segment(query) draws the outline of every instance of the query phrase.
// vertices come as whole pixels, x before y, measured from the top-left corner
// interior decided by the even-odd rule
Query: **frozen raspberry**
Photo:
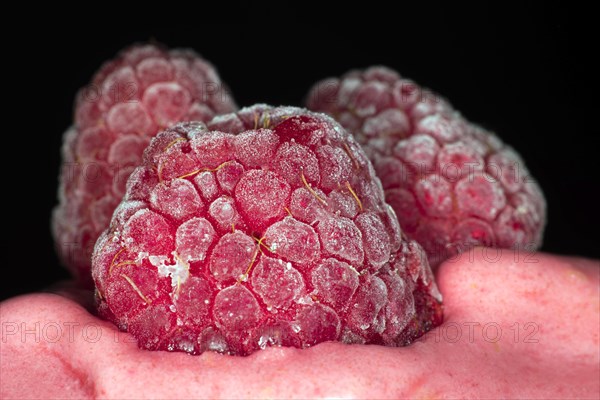
[[[190,50],[168,50],[151,45],[137,45],[124,50],[113,60],[107,63],[97,72],[89,86],[82,89],[76,98],[74,126],[65,133],[62,151],[63,165],[60,177],[59,204],[54,211],[52,225],[57,250],[63,262],[84,285],[93,286],[90,271],[93,245],[102,231],[107,228],[114,210],[124,194],[126,181],[133,168],[140,164],[143,151],[157,132],[180,121],[196,120],[207,121],[217,114],[234,111],[236,107],[212,66]]]
[[[545,223],[545,200],[539,186],[530,175],[519,155],[492,133],[468,122],[443,99],[384,67],[373,67],[363,71],[351,71],[339,79],[331,78],[318,83],[310,91],[307,102],[310,109],[330,114],[352,133],[363,146],[382,182],[387,202],[394,208],[403,230],[409,238],[416,240],[424,247],[434,268],[443,260],[477,245],[505,248],[524,248],[532,250],[540,247]]]
[[[209,350],[244,356],[267,346],[308,347],[324,341],[342,341],[348,343],[373,343],[401,347],[442,322],[441,299],[426,258],[418,243],[404,239],[393,211],[384,201],[382,189],[366,156],[355,141],[331,118],[296,108],[259,105],[213,119],[207,126],[199,122],[180,124],[157,135],[144,153],[144,163],[130,175],[125,197],[115,211],[109,228],[97,240],[92,263],[100,314],[135,335],[141,348],[180,351],[196,354]]]

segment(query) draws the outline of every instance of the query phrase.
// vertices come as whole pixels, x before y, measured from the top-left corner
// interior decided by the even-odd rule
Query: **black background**
[[[465,10],[432,7],[424,13],[404,13],[392,22],[368,28],[359,24],[274,27],[258,23],[247,25],[216,25],[174,30],[170,29],[121,30],[116,22],[108,29],[85,28],[61,33],[41,29],[35,40],[19,39],[5,49],[4,100],[10,102],[4,106],[3,164],[4,168],[2,264],[0,283],[0,299],[40,289],[69,275],[59,266],[49,231],[50,211],[55,206],[61,136],[72,120],[72,102],[77,89],[86,84],[102,62],[111,58],[122,48],[134,42],[155,40],[172,47],[191,47],[216,65],[241,107],[258,102],[299,105],[310,86],[319,79],[375,64],[384,64],[445,96],[468,118],[494,130],[520,153],[547,196],[549,211],[543,251],[554,253],[599,258],[598,233],[599,226],[598,129],[592,129],[593,114],[584,111],[588,105],[583,95],[590,90],[585,81],[584,63],[572,48],[581,38],[571,29],[575,22],[559,3],[542,7],[527,6],[507,11],[469,8]]]

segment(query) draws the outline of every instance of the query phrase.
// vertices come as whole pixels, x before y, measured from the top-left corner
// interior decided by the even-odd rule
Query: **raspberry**
[[[84,286],[93,286],[90,273],[92,248],[100,233],[107,228],[112,214],[124,194],[127,177],[141,161],[143,151],[153,136],[159,131],[177,122],[191,120],[207,121],[217,114],[233,111],[236,107],[221,83],[213,67],[190,50],[167,50],[151,45],[136,45],[124,50],[113,60],[104,65],[95,75],[90,86],[82,89],[77,96],[74,126],[65,133],[62,151],[63,165],[60,178],[59,203],[53,214],[52,228],[57,250],[63,262]],[[166,202],[159,192],[155,198]]]
[[[92,263],[100,314],[135,335],[141,348],[201,353],[207,349],[242,356],[267,346],[308,347],[327,340],[395,346],[406,345],[442,321],[441,299],[430,268],[420,246],[402,236],[393,210],[384,202],[382,188],[368,159],[356,142],[332,118],[297,108],[259,105],[214,118],[207,126],[199,122],[180,124],[157,135],[144,153],[144,163],[131,174],[124,199],[116,209],[109,228],[97,240]]]
[[[416,240],[424,247],[434,268],[447,258],[477,245],[505,248],[525,248],[532,250],[540,247],[545,223],[546,206],[544,197],[538,185],[530,175],[519,155],[492,133],[468,122],[443,99],[384,67],[372,67],[363,71],[352,71],[339,78],[331,78],[318,83],[310,91],[307,102],[310,109],[330,114],[352,133],[363,146],[383,184],[386,200],[395,210],[403,230],[409,238]]]

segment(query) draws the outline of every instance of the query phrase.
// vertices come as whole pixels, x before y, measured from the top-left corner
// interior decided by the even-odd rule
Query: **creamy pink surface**
[[[445,299],[445,323],[405,349],[325,343],[310,349],[271,348],[244,358],[207,353],[200,356],[139,350],[130,335],[117,331],[113,325],[97,319],[76,301],[56,294],[35,294],[19,297],[0,303],[2,330],[0,357],[0,398],[249,398],[600,398],[600,262],[595,260],[477,248],[456,260],[444,263],[438,271],[438,283]]]

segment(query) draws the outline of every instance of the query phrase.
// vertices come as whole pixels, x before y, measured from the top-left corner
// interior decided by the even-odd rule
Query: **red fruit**
[[[131,174],[123,202],[117,207],[109,229],[100,236],[95,248],[92,270],[97,289],[100,314],[135,335],[141,348],[184,351],[195,354],[210,350],[243,356],[270,345],[306,347],[328,340],[401,346],[409,343],[442,321],[441,299],[428,264],[419,246],[403,237],[392,209],[383,201],[383,191],[365,154],[349,135],[331,118],[296,108],[257,106],[215,118],[207,127],[200,122],[180,124],[157,135],[144,153],[144,163]]]
[[[529,174],[520,156],[491,133],[466,121],[443,99],[384,67],[373,67],[363,71],[351,71],[339,79],[331,78],[315,84],[308,97],[308,108],[330,114],[355,135],[373,163],[385,191],[386,201],[394,208],[404,232],[423,246],[433,268],[449,257],[477,245],[484,245],[502,248],[524,248],[531,250],[540,248],[546,219],[545,200],[538,185]]]
[[[113,60],[104,65],[95,75],[90,85],[82,89],[77,96],[74,126],[65,133],[63,148],[63,168],[60,175],[59,204],[54,210],[52,225],[57,250],[63,262],[84,286],[93,286],[90,270],[92,248],[100,233],[108,227],[111,215],[123,196],[128,176],[141,161],[143,151],[157,132],[177,122],[192,120],[208,121],[216,114],[233,111],[236,107],[212,66],[190,50],[167,50],[151,45],[136,45],[124,50]],[[166,201],[158,192],[155,198]]]

